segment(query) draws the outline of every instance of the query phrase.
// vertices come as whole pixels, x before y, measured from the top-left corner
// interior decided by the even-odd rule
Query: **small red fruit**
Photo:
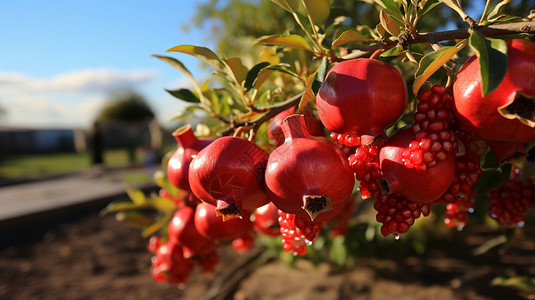
[[[207,203],[202,203],[197,206],[194,219],[197,230],[206,238],[214,241],[227,240],[232,240],[246,235],[250,235],[253,230],[251,222],[247,216],[241,218],[237,218],[225,221],[221,218],[217,216],[215,211],[216,207]]]
[[[245,213],[252,213],[255,209],[268,203],[269,200],[265,190],[264,177],[264,172],[269,154],[253,142],[239,137],[230,137],[226,136],[217,139],[198,153],[191,163],[189,173],[189,180],[192,191],[200,200],[216,206],[216,213],[222,216],[224,220],[240,217]]]
[[[324,126],[331,131],[341,134],[346,134],[365,137],[362,144],[368,144],[376,137],[384,134],[384,129],[401,117],[408,103],[407,87],[403,78],[396,68],[384,62],[374,59],[361,58],[341,62],[332,67],[329,71],[317,94],[316,101],[319,117]]]
[[[300,219],[316,222],[324,222],[333,218],[343,207],[346,199],[352,192],[355,182],[353,172],[348,163],[346,157],[340,149],[326,138],[311,136],[306,129],[304,117],[300,115],[293,115],[286,118],[281,125],[286,138],[285,142],[273,151],[269,157],[265,175],[266,185],[273,195],[272,201],[278,208],[284,212],[297,215]]]
[[[212,140],[204,140],[196,138],[192,130],[190,125],[186,125],[173,132],[173,135],[178,143],[178,148],[174,151],[169,160],[167,166],[167,174],[170,182],[180,189],[187,191],[191,191],[188,178],[189,166],[193,158],[198,152],[209,144]]]
[[[161,246],[157,249],[155,257],[154,255],[151,261],[152,267],[151,274],[156,282],[165,282],[178,285],[186,283],[194,268],[193,262],[185,258],[181,247],[173,241],[169,241]]]
[[[186,206],[176,211],[168,226],[168,232],[169,240],[178,244],[183,248],[185,258],[189,258],[198,255],[203,255],[210,252],[215,248],[215,244],[213,240],[208,239],[202,235],[200,233],[197,229],[194,222],[195,209],[188,206]]]
[[[481,89],[482,81],[478,61],[475,55],[466,61],[460,69],[453,87],[455,109],[457,118],[462,124],[481,138],[488,141],[501,141],[522,144],[535,138],[535,43],[521,39],[507,40],[508,56],[508,70],[505,77],[499,86],[491,93],[483,98]]]
[[[254,220],[253,223],[254,227],[257,231],[270,236],[280,236],[280,230],[278,222],[279,215],[278,214],[278,208],[271,202],[259,208],[255,211],[253,216]]]

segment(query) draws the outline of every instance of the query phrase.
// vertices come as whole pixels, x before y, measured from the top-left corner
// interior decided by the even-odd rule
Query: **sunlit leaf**
[[[402,46],[398,44],[394,47],[380,54],[380,58],[381,57],[398,56],[404,52],[403,46]]]
[[[415,74],[415,80],[413,84],[413,93],[417,94],[420,88],[430,76],[436,72],[440,68],[456,54],[460,49],[455,46],[447,46],[426,55],[420,61],[418,69]]]
[[[267,62],[273,65],[276,65],[280,63],[280,58],[277,54],[276,56],[276,51],[272,48],[274,47],[264,47],[260,55],[260,58],[262,62]]]
[[[105,215],[111,213],[122,211],[131,210],[136,210],[149,208],[150,206],[148,203],[138,204],[133,203],[129,201],[128,202],[124,201],[118,201],[116,202],[112,202],[106,206],[103,210],[100,211],[100,215]]]
[[[470,45],[478,57],[478,61],[479,65],[482,82],[481,86],[482,90],[482,95],[485,96],[489,94],[497,88],[504,78],[507,72],[508,67],[507,52],[507,45],[504,40],[488,38],[485,37],[478,32],[474,30],[470,36],[469,41]]]
[[[393,36],[397,36],[400,32],[400,27],[398,23],[392,18],[391,18],[385,10],[381,10],[380,13],[380,22],[383,27],[389,33]]]
[[[150,198],[150,203],[158,210],[163,212],[167,212],[171,213],[172,212],[176,209],[175,204],[171,200],[164,197],[161,197],[155,194]]]
[[[165,89],[168,93],[177,98],[184,101],[192,103],[200,103],[200,101],[198,97],[192,92],[188,89],[182,88],[181,89],[175,90],[171,90]]]
[[[330,4],[328,0],[305,0],[305,3],[309,13],[312,19],[315,24],[324,24],[327,20],[330,14]]]
[[[248,68],[244,66],[240,58],[236,57],[232,57],[232,58],[225,59],[223,60],[229,67],[236,81],[239,85],[245,80],[247,76]]]
[[[438,0],[441,2],[445,4],[454,10],[460,15],[463,20],[467,17],[467,15],[463,10],[461,6],[461,3],[457,0]]]
[[[295,13],[296,9],[297,10],[298,5],[297,1],[299,0],[271,0],[271,1],[279,6],[284,9],[291,13]]]
[[[403,18],[403,16],[399,8],[399,5],[397,4],[392,0],[381,0],[381,1],[387,9],[391,11],[392,16],[400,20],[404,19]]]
[[[196,57],[207,63],[212,66],[220,70],[224,70],[224,65],[222,61],[213,51],[208,48],[199,46],[189,45],[179,45],[168,49],[166,52],[178,52],[188,54]]]
[[[490,4],[486,9],[485,13],[486,13],[482,18],[482,20],[485,20],[492,21],[499,16],[501,11],[505,5],[511,2],[511,0],[503,0],[499,2],[494,4]]]
[[[145,194],[141,190],[130,188],[132,187],[126,187],[126,191],[130,199],[133,203],[138,205],[142,205],[147,203],[147,200]]]
[[[249,90],[254,86],[255,86],[258,76],[261,70],[270,65],[270,63],[268,62],[262,62],[252,67],[248,72],[245,79],[244,86],[245,90]]]
[[[305,50],[313,52],[313,50],[303,37],[294,34],[292,35],[279,35],[265,36],[258,39],[255,43],[269,44],[276,45],[284,46],[293,48]]]
[[[268,80],[270,76],[273,72],[274,71],[266,68],[262,68],[264,69],[261,69],[256,79],[255,86],[256,89],[260,89],[264,83]]]
[[[170,213],[169,215],[165,215],[161,217],[155,222],[151,225],[145,228],[142,232],[142,237],[146,238],[152,235],[167,225],[171,217]]]
[[[153,225],[154,224],[154,220],[138,212],[134,211],[123,211],[116,214],[116,220],[128,223],[128,225],[135,227],[142,228],[149,226]]]
[[[370,42],[374,41],[375,40],[364,36],[358,31],[351,29],[343,32],[334,40],[332,46],[334,47],[342,45],[348,43],[357,41]]]

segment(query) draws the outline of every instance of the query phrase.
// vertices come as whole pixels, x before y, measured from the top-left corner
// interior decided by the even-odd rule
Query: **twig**
[[[460,39],[468,38],[470,35],[470,28],[461,29],[437,32],[424,33],[420,33],[414,36],[407,34],[403,34],[399,37],[392,37],[380,43],[375,44],[360,50],[355,51],[342,57],[344,60],[370,56],[379,49],[383,49],[387,50],[399,44],[405,45],[419,43],[435,43],[440,41]],[[480,26],[477,28],[478,32],[487,37],[492,36],[525,33],[535,33],[535,21],[527,21],[525,22],[521,22],[484,26]]]

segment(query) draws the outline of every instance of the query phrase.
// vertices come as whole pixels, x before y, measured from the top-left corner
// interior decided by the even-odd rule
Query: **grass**
[[[56,153],[52,154],[14,154],[2,155],[0,158],[0,178],[18,179],[23,178],[35,178],[49,176],[59,175],[88,170],[91,166],[91,159],[89,153]],[[126,167],[130,165],[127,151],[123,149],[117,150],[107,150],[104,154],[104,165],[108,168],[113,168]],[[138,153],[136,163],[141,164],[143,160],[142,155]]]

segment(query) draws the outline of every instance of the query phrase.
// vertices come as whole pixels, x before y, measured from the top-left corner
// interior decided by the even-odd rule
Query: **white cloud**
[[[112,90],[124,88],[130,88],[137,85],[148,83],[156,79],[158,74],[154,71],[148,70],[142,70],[126,71],[104,68],[106,69],[88,69],[75,71],[64,73],[48,78],[37,78],[22,73],[4,72],[0,72],[0,88],[5,92],[57,92],[61,93],[70,92],[79,93],[98,92],[106,92]]]
[[[57,126],[64,127],[85,127],[90,125],[105,102],[111,91],[125,89],[139,90],[149,85],[158,79],[158,75],[155,71],[145,70],[126,71],[114,69],[87,69],[59,74],[48,78],[38,78],[20,73],[0,72],[0,106],[6,111],[6,115],[0,119],[0,123],[17,126],[32,127],[53,127]]]

